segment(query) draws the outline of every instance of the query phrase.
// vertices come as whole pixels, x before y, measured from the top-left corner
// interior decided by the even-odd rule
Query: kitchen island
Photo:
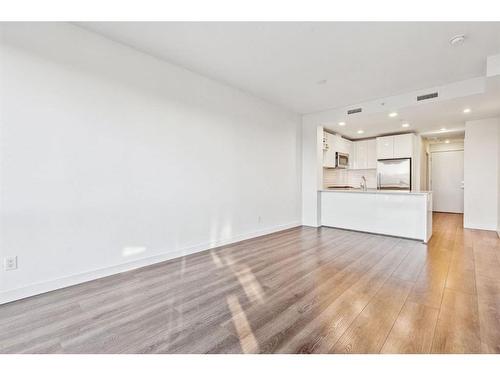
[[[320,216],[321,226],[332,227],[381,234],[420,240],[426,243],[432,235],[432,193],[425,191],[409,191],[365,189],[325,189],[318,192],[320,203]]]

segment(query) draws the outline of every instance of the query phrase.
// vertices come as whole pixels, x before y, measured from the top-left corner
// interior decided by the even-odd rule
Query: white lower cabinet
[[[321,196],[321,225],[331,227],[416,239],[427,242],[432,234],[432,193],[416,193],[369,191],[365,192],[351,191],[322,191]]]

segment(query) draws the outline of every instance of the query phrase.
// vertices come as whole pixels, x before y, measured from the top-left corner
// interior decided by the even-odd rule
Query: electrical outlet
[[[260,216],[258,216],[258,223],[262,223],[262,217]]]
[[[11,256],[13,257],[8,257],[4,258],[4,270],[7,271],[13,270],[17,269],[17,256]]]

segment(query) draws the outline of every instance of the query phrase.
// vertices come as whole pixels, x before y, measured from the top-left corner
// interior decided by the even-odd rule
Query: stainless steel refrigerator
[[[377,165],[377,188],[384,190],[411,190],[412,183],[411,178],[411,158],[404,158],[400,159],[390,159],[378,160]]]

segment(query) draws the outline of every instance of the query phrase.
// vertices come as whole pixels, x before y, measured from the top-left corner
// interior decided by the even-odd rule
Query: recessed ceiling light
[[[344,122],[339,122],[338,125],[340,126],[344,126],[347,124]]]
[[[464,112],[466,114],[471,112],[471,109],[470,108],[466,108],[463,110],[463,114]]]
[[[453,37],[449,40],[449,43],[453,46],[459,45],[463,43],[465,40],[465,35],[461,34]]]
[[[359,134],[363,134],[364,132],[364,130],[358,130],[357,133]]]
[[[388,116],[392,118],[398,116],[398,113],[396,112],[390,112]]]
[[[447,139],[445,141],[446,144],[450,143],[450,141],[451,140]]]
[[[407,128],[411,125],[408,123],[403,123],[401,126],[404,128]]]
[[[440,131],[444,131],[448,130],[444,127],[440,129]]]

